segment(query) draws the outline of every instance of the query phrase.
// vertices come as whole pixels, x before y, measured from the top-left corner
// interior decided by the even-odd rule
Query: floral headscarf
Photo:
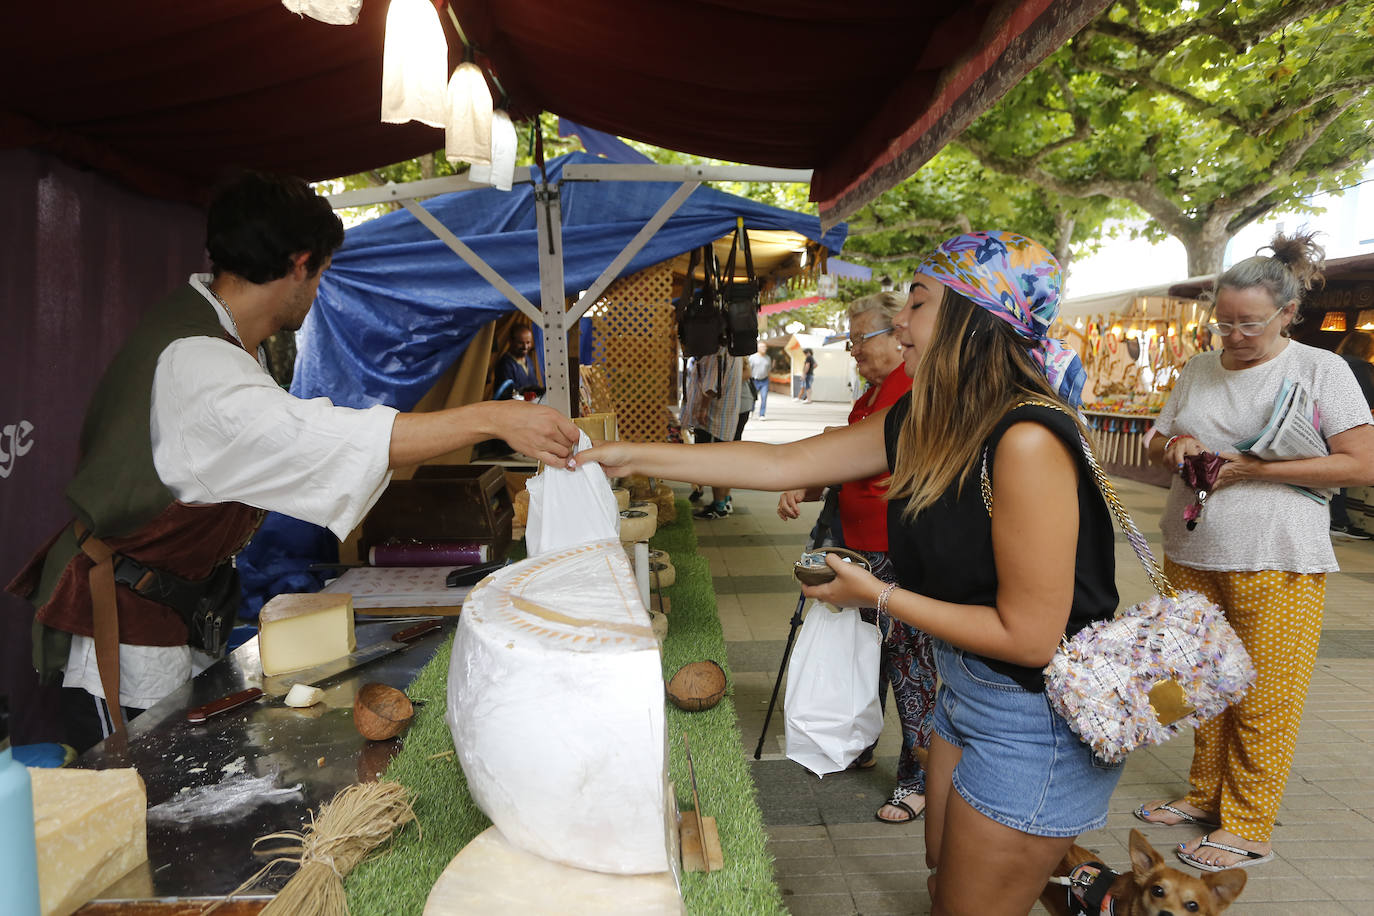
[[[983,231],[963,234],[942,243],[915,271],[934,278],[1011,325],[1018,334],[1039,344],[1032,352],[1053,387],[1073,406],[1079,406],[1086,373],[1076,353],[1058,340],[1045,337],[1058,312],[1063,274],[1060,264],[1048,250],[1030,238],[1007,231]]]

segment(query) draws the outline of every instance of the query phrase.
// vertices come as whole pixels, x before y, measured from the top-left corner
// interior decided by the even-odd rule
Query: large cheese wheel
[[[669,870],[676,827],[669,794],[660,653],[626,553],[618,541],[600,541],[551,552],[508,566],[485,579],[467,597],[454,641],[449,678],[447,717],[472,798],[513,845],[546,858],[582,868],[624,875]]]

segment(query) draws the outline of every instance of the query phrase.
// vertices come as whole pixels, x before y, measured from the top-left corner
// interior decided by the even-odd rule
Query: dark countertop
[[[446,617],[440,630],[415,641],[406,648],[328,681],[323,702],[306,709],[287,708],[280,697],[267,696],[196,725],[186,721],[185,711],[262,682],[256,637],[129,723],[127,742],[111,737],[82,755],[74,765],[91,770],[133,766],[146,783],[148,807],[148,862],[100,894],[99,900],[159,900],[218,897],[231,893],[271,860],[254,854],[251,845],[257,837],[284,830],[299,830],[313,812],[347,785],[376,778],[399,749],[405,735],[385,742],[369,742],[356,732],[351,715],[354,697],[363,684],[377,681],[405,690],[457,624],[458,617]],[[417,617],[356,625],[356,643],[361,650],[416,622]],[[282,865],[248,897],[273,894],[283,886],[294,869]]]

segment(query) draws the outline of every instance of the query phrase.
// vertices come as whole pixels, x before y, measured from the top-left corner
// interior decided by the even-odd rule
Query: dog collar
[[[1115,916],[1114,899],[1109,892],[1109,888],[1119,875],[1099,862],[1088,862],[1076,866],[1071,872],[1068,878],[1068,894],[1070,910],[1076,916]]]

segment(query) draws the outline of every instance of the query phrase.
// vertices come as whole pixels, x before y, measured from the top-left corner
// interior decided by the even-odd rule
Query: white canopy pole
[[[568,315],[569,325],[577,320],[597,301],[608,286],[618,277],[624,268],[701,183],[688,182],[681,185],[584,293]]]
[[[544,337],[545,403],[567,416],[572,416],[570,385],[568,366],[568,320],[565,305],[560,193],[557,185],[539,184],[535,186],[536,222],[538,233],[541,300]]]
[[[537,323],[543,320],[539,310],[475,252],[458,238],[435,217],[412,199],[402,199],[401,203],[412,215],[476,271],[502,293],[521,311]]]

